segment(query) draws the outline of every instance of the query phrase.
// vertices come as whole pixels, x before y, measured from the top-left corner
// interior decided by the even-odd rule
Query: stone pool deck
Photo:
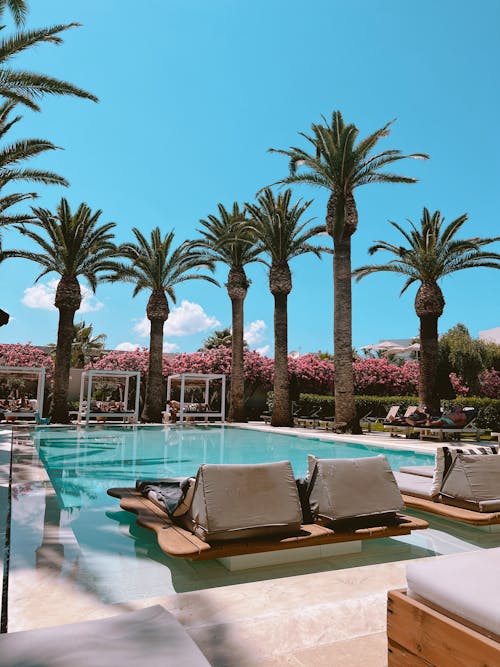
[[[471,533],[455,536],[443,534],[438,527],[422,531],[416,543],[405,539],[372,541],[364,544],[362,553],[330,559],[320,570],[309,561],[298,575],[296,565],[286,570],[267,568],[267,573],[249,573],[246,581],[231,585],[218,585],[214,579],[214,587],[151,598],[134,599],[120,604],[103,604],[91,590],[77,585],[70,569],[56,566],[61,543],[70,547],[75,536],[49,524],[44,529],[43,550],[37,549],[37,567],[19,563],[10,571],[8,617],[8,630],[12,631],[55,625],[108,616],[123,611],[161,603],[178,618],[215,667],[331,667],[382,667],[387,664],[385,631],[386,597],[388,589],[405,587],[405,563],[409,558],[500,545],[500,535],[480,535],[471,542]],[[339,436],[309,429],[280,429],[280,431],[332,440],[432,452],[437,444],[388,437],[383,434],[356,436]],[[15,460],[14,487],[27,489],[48,483],[45,470],[34,463],[30,445],[17,444],[25,452]],[[0,439],[0,530],[5,531],[5,520],[1,523],[7,495],[10,440],[8,433]],[[262,424],[248,424],[241,427],[272,430]],[[118,569],[118,576],[123,576],[123,570]]]

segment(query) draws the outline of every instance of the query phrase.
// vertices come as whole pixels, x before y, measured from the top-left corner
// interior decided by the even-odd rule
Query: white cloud
[[[40,309],[52,311],[56,310],[54,303],[57,286],[59,282],[58,280],[52,280],[45,283],[41,283],[25,289],[22,303],[28,307],[34,309]],[[104,304],[97,300],[95,296],[89,287],[80,284],[82,299],[81,308],[76,312],[85,313],[100,310]]]
[[[262,320],[257,320],[250,323],[245,330],[244,337],[249,346],[253,346],[258,344],[264,341],[265,337],[265,333],[267,329],[266,323]]]
[[[270,350],[270,345],[265,345],[265,346],[258,348],[257,347],[255,351],[257,352],[261,355],[263,356],[267,356]]]
[[[163,352],[165,353],[169,353],[174,352],[180,349],[178,345],[174,343],[165,342],[163,345]]]
[[[135,344],[128,342],[122,342],[115,347],[115,350],[122,351],[134,351],[140,348],[139,344]]]
[[[164,327],[164,334],[169,337],[174,336],[184,336],[202,332],[220,325],[220,322],[214,317],[207,314],[199,304],[183,300],[180,306],[173,308]],[[146,316],[134,326],[134,332],[141,337],[148,337],[150,332],[150,323]]]

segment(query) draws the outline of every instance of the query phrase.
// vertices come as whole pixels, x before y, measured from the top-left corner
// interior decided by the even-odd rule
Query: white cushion
[[[468,622],[500,636],[500,578],[498,574],[500,567],[500,548],[463,553],[447,557],[439,557],[431,560],[411,562],[407,567],[408,596],[413,597],[418,596]]]
[[[498,454],[498,446],[493,445],[491,446],[479,446],[457,447],[445,446],[437,448],[436,453],[435,468],[432,487],[432,495],[438,495],[441,489],[445,475],[451,466],[457,453],[484,455]]]
[[[0,635],[0,667],[115,667],[137,667],[142,664],[151,667],[208,667],[209,663],[182,625],[159,604],[137,611],[129,612],[108,618],[54,627],[10,633]]]

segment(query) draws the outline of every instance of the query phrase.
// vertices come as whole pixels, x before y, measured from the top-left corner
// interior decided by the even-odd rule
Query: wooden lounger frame
[[[462,522],[472,525],[481,526],[486,526],[500,524],[500,512],[485,513],[449,505],[444,503],[427,499],[420,498],[415,496],[403,495],[403,500],[405,504],[406,508],[419,510]]]
[[[489,636],[479,628],[468,625],[466,621],[457,617],[453,617],[443,610],[435,608],[425,601],[409,598],[404,590],[388,591],[387,620],[388,654],[388,667],[493,667],[500,664],[500,644],[497,637]]]
[[[214,546],[202,541],[190,532],[172,523],[164,511],[133,488],[115,488],[107,490],[109,495],[120,499],[120,507],[136,514],[138,524],[157,533],[159,547],[170,556],[194,560],[204,560],[297,548],[303,547],[404,535],[410,534],[412,530],[428,528],[428,523],[424,520],[400,514],[401,523],[397,525],[357,529],[352,531],[338,532],[317,524],[302,525],[302,533],[298,536],[283,538],[272,538],[245,540],[224,543]]]

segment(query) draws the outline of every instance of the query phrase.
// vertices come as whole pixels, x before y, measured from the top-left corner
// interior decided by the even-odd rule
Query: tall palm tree
[[[469,268],[479,267],[500,268],[500,254],[482,250],[484,246],[499,240],[500,238],[482,238],[456,239],[456,235],[467,220],[467,214],[462,215],[445,226],[439,210],[432,214],[424,207],[419,228],[410,221],[410,230],[406,231],[398,224],[394,222],[389,223],[401,233],[407,243],[407,247],[379,240],[368,250],[371,255],[379,251],[387,251],[395,257],[386,264],[361,266],[352,273],[357,280],[376,272],[392,272],[399,273],[407,277],[400,294],[403,294],[415,281],[420,283],[415,299],[415,311],[420,321],[420,350],[419,403],[435,414],[439,414],[439,398],[436,385],[439,350],[438,349],[438,321],[443,312],[445,301],[438,280],[452,273]]]
[[[221,262],[230,267],[226,287],[232,306],[231,371],[229,421],[244,422],[246,418],[244,400],[244,303],[250,283],[247,278],[244,267],[251,262],[257,261],[260,250],[256,249],[254,237],[250,228],[245,222],[245,211],[235,202],[230,212],[222,204],[218,204],[219,216],[209,215],[207,220],[201,220],[202,229],[198,231],[202,238],[193,242],[195,247],[202,249],[213,262]]]
[[[323,251],[329,252],[327,248],[310,244],[311,239],[325,231],[323,226],[306,227],[311,220],[301,221],[303,215],[310,205],[311,200],[302,204],[301,200],[291,203],[292,190],[288,189],[276,197],[270,188],[266,188],[257,198],[257,204],[246,203],[246,207],[252,219],[251,225],[254,229],[259,242],[258,249],[266,254],[270,260],[263,262],[269,267],[269,286],[275,302],[274,315],[274,339],[275,343],[274,362],[274,393],[271,426],[293,426],[290,397],[288,362],[288,333],[287,300],[292,288],[292,276],[289,265],[290,260],[303,254],[311,252],[320,258]]]
[[[80,26],[76,23],[70,23],[26,31],[18,31],[14,35],[0,39],[0,96],[19,102],[36,111],[40,110],[38,100],[45,95],[71,95],[97,101],[94,95],[68,82],[45,75],[22,70],[13,70],[7,66],[8,62],[18,54],[35,45],[45,42],[56,44],[62,44],[61,33],[71,28]],[[2,20],[4,11],[7,4],[19,28],[23,24],[27,9],[26,3],[21,0],[0,0],[0,21]],[[1,31],[5,26],[0,26]]]
[[[0,148],[0,196],[4,187],[10,184],[25,181],[47,184],[53,184],[67,186],[69,182],[60,175],[44,170],[20,167],[20,163],[49,150],[56,150],[57,146],[44,139],[34,138],[30,139],[23,139],[4,145]],[[11,193],[0,197],[0,228],[10,224],[29,222],[33,215],[26,213],[20,213],[13,215],[5,212],[12,206],[28,199],[33,199],[37,197],[37,193],[32,192],[28,193]],[[16,106],[16,103],[9,100],[0,105],[0,141],[4,141],[7,134],[21,119],[20,114],[10,119],[10,115]]]
[[[335,367],[335,401],[336,421],[339,427],[343,424],[345,429],[361,432],[356,417],[352,360],[351,243],[351,239],[357,228],[358,218],[354,189],[368,183],[415,183],[416,179],[381,171],[384,167],[402,159],[411,158],[428,159],[427,155],[419,153],[404,155],[398,150],[388,150],[373,154],[375,144],[390,133],[390,123],[356,143],[360,130],[353,124],[345,125],[341,112],[335,111],[329,124],[325,118],[323,124],[312,124],[312,136],[300,133],[312,146],[312,153],[297,147],[292,147],[286,150],[270,149],[270,152],[282,154],[289,158],[290,175],[276,182],[281,184],[306,183],[329,191],[326,216],[326,230],[333,240],[334,250],[334,345]]]
[[[78,278],[83,275],[94,292],[101,272],[110,270],[114,268],[112,257],[116,256],[116,247],[112,241],[114,234],[110,232],[116,225],[111,222],[99,225],[100,209],[94,213],[83,202],[73,214],[67,201],[63,198],[57,208],[56,213],[40,208],[32,208],[34,217],[29,226],[18,228],[21,233],[26,236],[40,248],[40,252],[21,250],[11,250],[3,252],[3,258],[19,257],[33,261],[42,266],[43,270],[35,281],[52,272],[57,273],[60,277],[55,296],[55,305],[59,312],[59,318],[54,375],[54,392],[51,413],[53,422],[69,423],[69,416],[67,399],[74,327],[74,314],[80,308],[82,297]],[[38,233],[37,228],[43,232],[45,237]]]
[[[137,227],[132,229],[136,242],[123,243],[119,248],[119,254],[131,263],[120,263],[106,279],[112,282],[121,281],[135,284],[133,297],[145,289],[151,292],[148,302],[146,313],[151,325],[150,336],[149,363],[145,402],[141,418],[148,422],[161,422],[161,412],[164,407],[164,399],[165,391],[162,373],[163,349],[163,335],[164,323],[168,319],[170,311],[167,296],[175,305],[176,301],[175,288],[187,280],[202,279],[218,285],[216,281],[209,276],[192,272],[201,269],[213,270],[213,265],[204,254],[194,249],[189,242],[183,242],[177,248],[173,248],[174,232],[168,232],[163,237],[160,228],[156,227],[151,232],[149,241]]]

